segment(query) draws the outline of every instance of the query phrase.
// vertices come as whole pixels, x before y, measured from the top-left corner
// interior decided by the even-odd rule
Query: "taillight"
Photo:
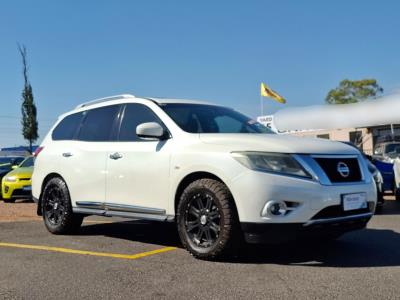
[[[37,157],[39,154],[44,148],[45,147],[37,147],[33,155],[35,157]]]

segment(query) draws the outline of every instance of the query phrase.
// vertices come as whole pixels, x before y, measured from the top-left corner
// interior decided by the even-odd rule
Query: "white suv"
[[[357,150],[343,143],[273,134],[264,126],[234,110],[220,106],[202,102],[170,99],[140,98],[129,95],[121,95],[88,102],[61,116],[38,150],[33,176],[32,192],[47,229],[54,234],[66,234],[78,229],[84,216],[93,215],[126,217],[171,222],[175,221],[183,246],[196,257],[207,259],[220,257],[237,248],[238,241],[276,243],[310,235],[325,238],[335,238],[348,231],[365,227],[374,212],[376,201],[376,189],[367,166]]]

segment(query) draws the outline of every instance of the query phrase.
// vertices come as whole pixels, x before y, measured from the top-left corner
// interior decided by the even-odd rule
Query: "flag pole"
[[[261,112],[261,116],[265,115],[264,114],[264,112],[263,101],[262,96],[260,93],[260,100]]]

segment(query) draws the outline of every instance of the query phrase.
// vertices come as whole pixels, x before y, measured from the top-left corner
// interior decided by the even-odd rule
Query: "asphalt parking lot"
[[[239,257],[223,262],[208,262],[196,260],[181,248],[173,225],[105,218],[87,218],[80,232],[73,236],[55,236],[48,233],[41,221],[34,213],[34,204],[22,202],[11,204],[0,204],[0,299],[74,299],[78,298],[117,299],[137,298],[246,299],[286,298],[297,299],[337,298],[344,299],[400,299],[400,203],[388,200],[382,214],[375,216],[369,224],[368,229],[347,234],[335,242],[309,244],[301,243],[268,247],[254,246],[245,248]]]

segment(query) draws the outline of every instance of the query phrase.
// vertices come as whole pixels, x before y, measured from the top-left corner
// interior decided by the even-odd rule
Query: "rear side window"
[[[165,127],[161,121],[150,108],[142,104],[130,103],[132,104],[127,104],[124,113],[120,128],[119,137],[119,141],[144,141],[140,138],[136,135],[136,128],[139,124],[149,122],[155,122],[159,124],[165,128]]]
[[[53,131],[52,135],[52,139],[55,140],[70,140],[74,139],[74,137],[77,131],[83,116],[83,113],[75,113],[77,114],[72,114],[65,117],[57,126]]]
[[[121,105],[112,105],[114,106],[109,106],[93,109],[86,112],[86,115],[78,135],[78,140],[87,141],[106,141],[110,140],[111,133],[117,116]]]

